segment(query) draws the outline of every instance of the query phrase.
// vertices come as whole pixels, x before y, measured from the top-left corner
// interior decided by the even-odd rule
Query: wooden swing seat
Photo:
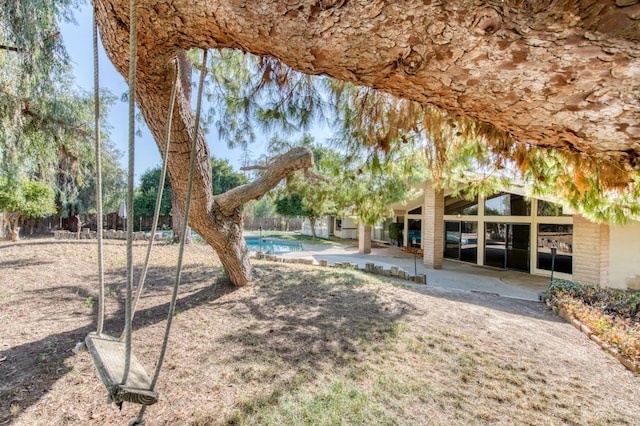
[[[130,363],[130,369],[126,383],[121,384],[125,365],[125,343],[113,337],[103,334],[92,332],[85,338],[85,342],[92,356],[96,368],[109,393],[110,402],[120,403],[127,402],[145,405],[154,405],[158,399],[158,394],[151,389],[151,380],[136,357],[132,353]]]

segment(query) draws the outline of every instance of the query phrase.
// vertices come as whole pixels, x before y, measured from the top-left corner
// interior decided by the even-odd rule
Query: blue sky
[[[73,13],[78,24],[68,23],[60,23],[60,28],[65,45],[71,58],[77,85],[89,92],[93,91],[92,12],[90,6],[86,4]],[[127,161],[128,129],[128,104],[120,101],[120,96],[127,91],[127,85],[124,78],[116,71],[99,43],[100,54],[99,58],[100,86],[109,89],[118,99],[112,107],[106,120],[111,129],[111,139],[122,153],[121,163],[126,169]],[[135,163],[135,171],[136,181],[147,170],[160,164],[161,160],[158,149],[148,130],[144,127],[142,136],[136,136]],[[242,149],[229,149],[225,143],[219,141],[214,131],[207,135],[210,152],[218,158],[226,158],[237,171],[241,165]],[[256,142],[249,147],[252,158],[257,158],[266,151],[266,143],[269,138],[265,137],[263,142]],[[311,132],[319,143],[329,135],[327,129],[317,129]],[[135,124],[140,129],[141,123]]]

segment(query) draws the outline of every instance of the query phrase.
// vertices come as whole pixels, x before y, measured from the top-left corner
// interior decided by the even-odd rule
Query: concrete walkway
[[[402,251],[396,247],[374,248],[371,254],[359,254],[356,246],[323,245],[303,244],[304,251],[278,254],[281,258],[290,258],[311,259],[317,264],[324,259],[331,265],[337,262],[346,262],[357,264],[360,269],[364,269],[366,263],[373,263],[389,270],[393,265],[412,275],[419,274],[426,274],[428,286],[494,294],[506,297],[529,300],[538,300],[538,294],[546,289],[550,281],[547,277],[534,276],[526,273],[483,267],[461,262],[445,260],[443,264],[443,269],[437,270],[427,268],[423,265],[421,257],[417,256],[414,261],[414,255]]]

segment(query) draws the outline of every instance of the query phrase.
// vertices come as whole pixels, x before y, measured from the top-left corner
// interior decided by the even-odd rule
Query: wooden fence
[[[62,218],[57,215],[44,218],[30,219],[22,224],[21,237],[49,234],[57,230],[65,230],[71,232],[77,232],[76,220],[72,217],[68,218]],[[269,218],[258,218],[250,217],[244,219],[244,229],[250,231],[258,231],[261,226],[264,231],[301,231],[303,220],[299,218],[273,217]],[[125,220],[121,218],[115,212],[104,215],[104,230],[125,230]],[[134,231],[150,231],[153,218],[152,216],[136,216],[134,220]],[[88,228],[92,231],[96,231],[96,220],[95,215],[80,214],[81,228]],[[158,230],[172,228],[172,216],[160,216],[158,223]],[[0,211],[0,238],[6,237],[6,227],[4,215]]]

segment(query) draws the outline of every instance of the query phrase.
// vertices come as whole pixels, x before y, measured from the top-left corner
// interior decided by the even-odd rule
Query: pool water
[[[249,250],[252,251],[261,251],[265,253],[282,253],[298,251],[303,251],[302,243],[288,241],[276,240],[265,237],[261,238],[257,236],[244,236],[245,240]],[[161,234],[166,238],[173,238],[173,230],[162,230],[157,232]],[[202,242],[202,239],[199,235],[192,231],[192,238],[197,242]]]
[[[297,242],[293,242],[277,240],[273,240],[268,238],[263,238],[247,236],[246,235],[245,240],[250,251],[260,251],[268,253],[281,253],[297,251],[303,251],[302,243]]]

